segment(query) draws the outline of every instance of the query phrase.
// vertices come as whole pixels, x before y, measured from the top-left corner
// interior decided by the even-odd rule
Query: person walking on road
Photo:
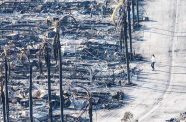
[[[151,58],[151,63],[152,71],[156,70],[155,69],[155,64],[156,60],[155,59],[155,55],[153,54]]]

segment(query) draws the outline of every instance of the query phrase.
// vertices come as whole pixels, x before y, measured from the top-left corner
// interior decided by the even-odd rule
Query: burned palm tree
[[[33,122],[33,104],[32,91],[32,63],[30,63],[30,71],[29,84],[29,103],[30,117],[30,122]]]
[[[120,41],[124,44],[121,46],[125,45],[125,57],[127,66],[127,75],[128,83],[126,84],[131,84],[130,78],[130,74],[129,59],[128,48],[128,44],[127,37],[128,39],[127,33],[128,35],[127,31],[128,27],[127,22],[127,10],[125,4],[124,7],[123,5],[121,9],[122,13],[121,16],[121,20],[120,27],[121,25],[120,30],[121,28],[120,35]],[[124,54],[124,51],[122,51],[123,52]]]
[[[30,116],[30,122],[33,122],[33,103],[32,90],[32,62],[30,58],[31,57],[28,57],[29,65],[29,108],[30,114],[29,112]],[[29,51],[30,51],[30,50],[29,49]]]
[[[62,83],[63,82],[62,79],[62,56],[61,51],[60,36],[60,28],[59,30],[60,26],[60,22],[57,22],[56,27],[56,34],[54,40],[55,41],[58,54],[59,60],[59,70],[60,74],[59,72],[60,89],[59,87],[60,91],[60,104],[61,118],[61,122],[64,122],[64,117],[63,113],[64,105],[63,90]]]
[[[135,16],[134,3],[136,1],[132,0],[131,2],[132,6],[132,19],[133,17],[132,21],[134,22],[132,22],[133,28],[134,29],[135,20]]]
[[[131,27],[131,15],[130,17],[131,7],[130,9],[131,4],[129,0],[127,1],[127,5],[128,19],[128,30],[129,34],[128,32],[129,38],[130,42],[129,40],[130,44],[130,58],[131,60],[133,55],[131,54],[133,53],[132,46],[132,40]]]
[[[4,63],[5,67],[5,103],[6,117],[6,121],[9,122],[9,104],[8,89],[8,62],[7,64],[8,60],[7,62],[8,58],[7,60],[8,50],[9,50],[8,46],[5,46],[4,51],[4,59],[5,65]]]
[[[0,103],[2,103],[3,108],[2,106],[3,110],[3,121],[6,122],[6,112],[5,103],[5,99],[4,86],[4,81],[2,77],[2,73],[1,75],[2,71],[0,71],[0,78],[1,82],[0,89],[0,93],[1,97],[0,95],[1,98]]]
[[[50,62],[51,58],[51,53],[50,55],[51,51],[51,47],[50,49],[51,44],[46,40],[45,39],[42,46],[41,46],[42,48],[40,49],[42,52],[44,56],[45,61],[47,68],[47,72],[48,86],[48,98],[49,110],[48,112],[49,116],[49,120],[47,121],[51,122],[53,121],[52,110],[51,94],[51,71],[50,73],[51,69],[50,71],[51,65],[51,60]]]
[[[54,58],[56,62],[57,65],[57,62],[59,54],[58,44],[59,36],[57,35],[59,35],[57,31],[56,34],[56,35],[53,42],[53,52]]]
[[[32,60],[30,58],[30,50],[22,49],[20,53],[20,59],[23,65],[25,65],[25,64],[29,63],[29,68],[27,66],[27,64],[26,67],[29,69],[29,109],[30,122],[33,122],[33,105],[32,90]]]
[[[136,7],[137,19],[137,27],[139,27],[139,0],[136,0]]]

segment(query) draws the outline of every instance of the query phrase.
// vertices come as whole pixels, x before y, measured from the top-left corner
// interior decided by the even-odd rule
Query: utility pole
[[[136,6],[137,18],[137,26],[139,26],[139,0],[136,0]]]
[[[134,0],[132,0],[132,14],[133,22],[132,26],[133,24],[133,28],[134,30],[135,20],[135,13],[134,4]]]
[[[130,5],[131,5],[129,0],[127,2],[127,7],[128,17],[128,21],[129,33],[130,47],[130,59],[131,61],[133,56],[132,53],[133,55],[132,44],[132,40],[131,27],[131,20],[130,11],[131,13]]]
[[[29,103],[30,117],[30,122],[33,122],[33,107],[32,94],[32,62],[29,61],[30,65],[30,73],[29,86]]]
[[[8,68],[7,59],[7,55],[5,52],[5,98],[6,112],[6,121],[9,122],[9,104],[8,91]]]
[[[60,27],[60,22],[57,23],[57,28],[56,26],[57,30],[55,39],[57,39],[58,45],[58,50],[59,58],[60,72],[59,70],[60,74],[59,72],[60,82],[60,104],[61,118],[61,122],[64,122],[64,112],[63,114],[64,108],[64,104],[63,91],[62,82],[63,84],[62,77],[62,56],[61,51],[60,36],[60,29],[59,31]]]
[[[121,28],[125,30],[123,31],[124,33],[123,32],[124,38],[123,38],[125,45],[125,50],[126,48],[125,52],[126,58],[127,70],[127,74],[128,84],[131,84],[130,78],[130,74],[129,61],[128,48],[127,35],[127,20],[126,22],[127,16],[126,11],[124,7],[123,16],[123,25],[122,23],[123,27]]]
[[[45,49],[46,53],[47,65],[47,71],[48,85],[48,95],[49,109],[48,113],[49,115],[49,120],[47,121],[52,122],[53,121],[52,117],[53,119],[52,114],[52,110],[51,95],[51,78],[50,69],[51,65],[50,62],[50,58],[49,49],[50,51],[48,43],[46,41],[46,43],[45,47],[46,45]]]

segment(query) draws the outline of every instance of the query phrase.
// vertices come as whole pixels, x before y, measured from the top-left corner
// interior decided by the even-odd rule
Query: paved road
[[[155,122],[162,122],[173,117],[175,117],[179,115],[179,113],[186,112],[186,20],[185,22],[186,17],[185,15],[186,9],[185,4],[186,6],[186,1],[184,0],[163,0],[169,2],[170,6],[173,6],[166,10],[170,13],[164,13],[164,17],[168,15],[171,18],[167,19],[167,23],[172,23],[172,28],[168,28],[170,35],[171,33],[172,39],[169,41],[172,41],[172,59],[170,73],[170,85],[167,90],[161,102],[155,107],[154,106],[154,110],[150,112],[146,119],[145,117],[143,121],[144,122],[150,122],[148,121]],[[165,9],[167,5],[164,4],[165,5],[161,7]],[[173,22],[170,21],[172,18]]]
[[[186,112],[186,103],[185,105],[186,97],[186,40],[186,17],[184,13],[186,10],[186,0],[146,0],[145,3],[146,3],[145,8],[150,21],[142,23],[144,32],[137,33],[142,36],[144,41],[136,43],[138,46],[137,51],[141,53],[148,59],[150,59],[151,55],[155,54],[157,60],[156,67],[156,71],[151,71],[150,65],[147,61],[142,65],[143,71],[140,77],[137,82],[138,86],[133,88],[122,88],[129,96],[129,101],[127,105],[123,107],[116,110],[104,111],[99,111],[94,114],[94,120],[98,122],[120,122],[125,112],[129,111],[134,114],[134,118],[142,122],[165,122],[165,120],[178,116],[182,112]]]

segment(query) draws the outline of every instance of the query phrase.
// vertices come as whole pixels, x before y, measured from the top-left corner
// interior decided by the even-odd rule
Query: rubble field
[[[76,121],[85,122],[89,121],[89,117],[88,113],[91,101],[93,111],[98,110],[107,110],[116,109],[128,103],[129,96],[125,93],[125,89],[127,82],[127,68],[125,60],[126,58],[125,52],[121,52],[120,39],[120,32],[117,27],[111,22],[110,18],[113,11],[113,2],[108,0],[104,1],[100,1],[96,1],[62,2],[5,2],[0,4],[0,71],[1,85],[8,80],[9,110],[9,117],[11,122],[26,122],[29,117],[29,93],[30,77],[32,81],[33,113],[34,121],[39,122],[43,122],[47,121],[49,117],[48,112],[49,107],[53,112],[53,121],[60,121],[60,87],[59,83],[60,79],[60,68],[59,53],[56,40],[60,40],[60,52],[62,55],[62,80],[64,104],[64,116],[65,122],[74,122]],[[130,59],[130,76],[135,81],[142,70],[139,66],[140,62],[145,60],[142,55],[136,53],[128,54],[134,57]],[[3,105],[0,103],[0,121],[3,120]],[[58,21],[60,22],[59,33],[57,33],[55,26]],[[48,101],[49,97],[51,98],[51,102]],[[49,85],[51,85],[51,89],[49,91]],[[59,38],[57,38],[57,34],[59,34]],[[5,88],[2,85],[1,89]],[[90,98],[89,94],[91,94],[91,99]]]

